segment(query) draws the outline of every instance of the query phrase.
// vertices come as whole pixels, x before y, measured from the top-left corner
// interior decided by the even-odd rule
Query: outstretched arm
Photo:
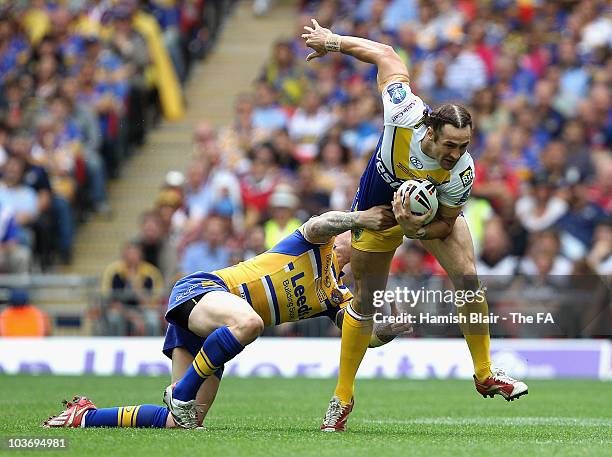
[[[390,228],[397,224],[389,205],[383,206],[376,206],[364,211],[347,212],[337,211],[330,211],[318,216],[312,217],[301,227],[305,238],[312,243],[321,244],[327,243],[332,237],[340,234],[348,230],[352,230],[361,228],[378,231]]]
[[[301,36],[306,40],[306,45],[313,49],[312,53],[308,55],[307,61],[322,56],[329,52],[340,52],[354,57],[364,62],[376,65],[378,69],[378,83],[380,91],[391,81],[409,81],[408,69],[397,53],[390,46],[363,38],[334,34],[328,29],[321,27],[316,20],[312,19],[313,27],[304,26],[306,32]]]

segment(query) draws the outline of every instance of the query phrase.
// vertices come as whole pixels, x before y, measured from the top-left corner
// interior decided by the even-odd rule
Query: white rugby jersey
[[[449,207],[458,207],[464,205],[469,196],[474,178],[474,161],[467,150],[451,170],[442,169],[438,162],[428,156],[421,150],[420,142],[425,135],[427,128],[424,124],[424,113],[426,106],[420,98],[412,93],[408,83],[402,82],[392,82],[385,87],[382,93],[384,112],[384,132],[381,144],[377,151],[376,168],[381,177],[393,188],[399,187],[403,181],[415,178],[429,179],[436,187],[439,203]]]

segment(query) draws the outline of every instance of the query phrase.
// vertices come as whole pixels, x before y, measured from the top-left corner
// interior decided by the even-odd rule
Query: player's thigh
[[[474,249],[471,234],[466,221],[464,217],[458,217],[455,222],[453,229],[450,235],[446,239],[422,240],[424,246],[438,261],[447,273],[457,288],[471,288],[477,284]]]
[[[373,306],[373,296],[375,291],[380,290],[384,290],[386,286],[392,259],[395,251],[383,252],[367,252],[352,248],[351,255],[351,268],[355,281],[355,299],[352,306],[357,312],[364,314],[372,314],[374,309]]]
[[[201,337],[206,337],[215,330],[223,326],[227,326],[242,344],[247,344],[259,335],[263,329],[263,320],[253,309],[247,301],[236,295],[221,291],[212,291],[203,296],[191,311],[188,322],[189,330]]]

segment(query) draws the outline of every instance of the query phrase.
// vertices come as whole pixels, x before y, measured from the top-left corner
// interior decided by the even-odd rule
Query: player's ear
[[[430,126],[428,126],[426,131],[427,139],[433,141],[434,139],[434,132],[432,127]]]

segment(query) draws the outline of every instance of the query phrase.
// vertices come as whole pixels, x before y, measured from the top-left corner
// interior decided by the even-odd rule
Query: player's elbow
[[[308,220],[304,227],[304,235],[307,241],[317,244],[325,243],[330,237],[324,230],[325,224],[325,220],[320,216],[315,216]]]
[[[440,234],[439,238],[443,240],[447,238],[447,237],[451,235],[453,229],[453,225],[451,222],[450,224],[446,224],[446,225],[443,229],[441,234]]]
[[[399,59],[399,55],[396,52],[392,46],[386,44],[382,44],[380,48],[379,54],[379,58],[387,60],[392,59]]]

